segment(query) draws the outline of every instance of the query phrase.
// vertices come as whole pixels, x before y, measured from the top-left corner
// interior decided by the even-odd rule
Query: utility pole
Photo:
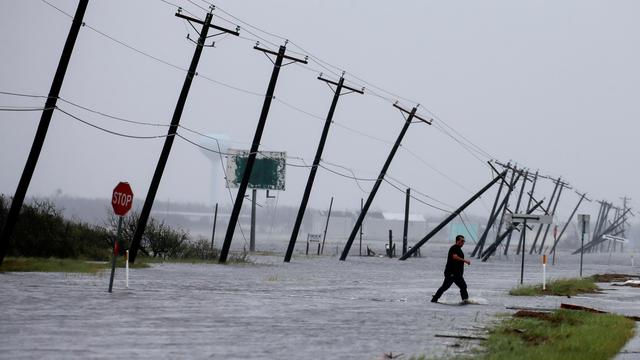
[[[398,148],[409,126],[415,118],[431,126],[432,120],[426,120],[416,114],[418,105],[414,107],[410,112],[400,106],[396,102],[392,105],[400,110],[402,114],[407,113],[408,117],[406,118],[405,123],[391,150],[385,163],[374,185],[360,214],[343,250],[340,260],[345,261],[350,249],[356,235],[379,188]]]
[[[146,197],[131,244],[130,251],[130,262],[134,263],[147,223],[164,170],[175,138],[191,85],[193,80],[196,75],[196,71],[201,55],[208,33],[209,29],[212,28],[228,34],[239,36],[238,31],[230,30],[211,24],[213,13],[210,11],[206,16],[204,21],[183,15],[179,11],[175,16],[186,20],[192,23],[197,23],[202,25],[202,27],[186,77],[174,111],[169,129]]]
[[[504,217],[508,209],[510,198],[512,191],[507,192],[506,200],[507,199],[504,207],[502,210],[502,212],[498,226],[496,230],[496,236],[495,241],[497,241],[501,231],[504,221]],[[512,190],[516,185],[517,183],[517,179],[514,183],[514,179],[516,175],[517,172],[518,174],[518,179],[523,174],[522,170],[518,171],[517,167],[513,167],[511,182],[511,186]],[[523,182],[524,184],[526,181],[526,176]]]
[[[250,252],[255,252],[255,245],[256,211],[256,201],[257,191],[254,187],[252,190],[252,195],[251,216],[250,241]]]
[[[557,197],[556,198],[555,203],[550,215],[553,217],[555,214],[563,189],[566,188],[570,189],[570,188],[566,182],[561,182]],[[543,249],[551,224],[547,224],[540,246],[538,250],[538,254],[542,253]],[[560,181],[560,179],[557,180]]]
[[[515,213],[519,213],[520,206],[525,187],[529,176],[528,170],[526,170],[524,174],[524,176],[519,195],[518,196],[517,202],[516,204]],[[509,232],[509,233],[506,244],[505,245],[504,254],[506,257],[510,245],[510,241],[512,236],[512,232]]]
[[[410,194],[410,188],[406,188],[405,210],[404,222],[403,235],[403,242],[402,253],[403,257],[406,254],[407,250],[408,242],[407,237],[408,239],[408,226],[409,218]]]
[[[451,221],[458,216],[461,212],[478,198],[499,180],[504,180],[508,170],[504,170],[504,171],[486,185],[479,191],[466,201],[466,202],[453,212],[443,221],[430,232],[403,255],[399,260],[405,260],[411,256],[416,252],[431,238],[443,228]]]
[[[590,201],[592,201],[587,198],[586,197],[586,193],[581,194],[576,191],[577,194],[581,196],[577,204],[572,212],[569,217],[567,221],[563,227],[560,233],[556,238],[550,252],[551,253],[555,254],[556,247],[561,238],[569,224],[572,221],[573,217],[584,199],[585,199],[590,202]]]
[[[473,250],[471,257],[474,257],[479,251],[481,254],[484,243],[492,225],[495,220],[495,215],[500,198],[501,193],[504,185],[508,185],[504,179],[501,182],[496,195],[493,206],[491,210],[487,224],[484,231]],[[498,172],[493,166],[490,161],[487,163],[491,166],[492,170],[498,173]],[[507,164],[507,172],[508,170],[509,164]]]
[[[1,265],[8,251],[11,238],[32,177],[40,155],[57,101],[80,28],[83,22],[83,18],[88,4],[88,0],[80,0],[69,31],[54,77],[32,145],[30,152],[11,204],[4,226],[0,235],[0,265]]]
[[[359,236],[359,256],[362,256],[362,244],[363,230],[364,224],[362,224],[360,225]],[[362,213],[364,205],[363,201],[364,201],[362,197],[361,199],[361,209],[360,213]]]
[[[323,237],[322,245],[321,250],[321,254],[323,254],[325,241],[326,239],[328,228],[330,218],[331,214],[332,207],[333,201],[333,197],[332,195],[326,221],[325,226]]]
[[[318,79],[325,82],[330,86],[335,85],[334,95],[324,126],[307,182],[298,212],[284,260],[286,262],[290,262],[298,235],[313,185],[315,177],[321,158],[335,110],[343,88],[350,90],[351,93],[355,93],[364,94],[363,90],[360,90],[344,85],[344,71],[342,76],[337,83],[333,81],[323,78],[321,73]]]
[[[278,52],[262,48],[257,43],[254,49],[264,53],[276,56],[275,61],[272,61],[274,65],[260,116],[247,160],[243,175],[234,204],[227,229],[224,242],[220,254],[219,263],[225,263],[227,259],[228,254],[237,222],[251,174],[256,158],[272,100],[274,96],[275,89],[281,67],[297,62],[307,64],[307,59],[302,60],[292,57],[285,54],[287,41],[284,46],[280,46]],[[282,65],[284,59],[290,60],[288,64]]]
[[[215,233],[217,220],[218,207],[218,203],[215,204],[214,217],[213,226],[211,244],[211,250],[213,250],[214,246]]]
[[[534,176],[532,187],[529,193],[528,192],[529,198],[526,209],[528,211],[531,207],[531,205],[533,198],[538,177],[539,171],[537,170]],[[517,255],[520,254],[521,249],[521,247],[522,251],[526,251],[522,247],[522,237],[521,237],[519,242],[518,245],[516,253]]]

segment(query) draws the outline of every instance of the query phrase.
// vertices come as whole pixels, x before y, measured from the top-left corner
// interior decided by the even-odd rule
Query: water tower
[[[200,148],[203,154],[210,160],[211,166],[211,177],[209,183],[209,195],[207,201],[210,205],[224,202],[226,190],[225,187],[225,175],[224,170],[225,164],[223,160],[226,160],[225,153],[228,151],[230,140],[229,136],[225,134],[206,134],[206,137],[201,137],[198,143],[203,148]]]

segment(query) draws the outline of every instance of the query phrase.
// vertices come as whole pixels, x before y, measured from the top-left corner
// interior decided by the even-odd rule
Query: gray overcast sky
[[[238,22],[233,16],[260,29],[291,40],[287,48],[293,56],[311,55],[347,71],[345,78],[351,85],[369,88],[365,96],[351,94],[341,98],[323,157],[327,167],[346,175],[350,172],[331,163],[352,169],[359,178],[375,178],[403,124],[403,117],[391,104],[399,96],[401,105],[410,108],[419,101],[421,115],[437,118],[433,126],[413,123],[389,171],[390,177],[446,204],[441,204],[416,193],[417,197],[448,210],[457,206],[492,178],[483,153],[468,151],[442,129],[469,147],[469,143],[447,128],[453,128],[492,157],[504,161],[512,160],[548,175],[560,176],[594,198],[618,202],[625,194],[640,204],[637,188],[640,173],[632,159],[638,155],[640,52],[638,45],[640,1],[373,1],[369,0],[245,1],[216,0],[214,24],[229,27],[239,23],[242,37],[216,36],[216,48],[205,48],[186,106],[181,124],[204,133],[226,134],[235,148],[249,148],[273,65],[251,46],[260,35],[262,46],[274,49],[284,40]],[[91,1],[80,33],[60,96],[85,107],[132,120],[163,124],[169,124],[186,72],[152,59],[115,42],[93,29],[180,68],[187,68],[195,47],[184,36],[197,36],[185,21],[174,17],[176,7],[159,0],[121,1]],[[107,197],[118,180],[129,180],[140,203],[146,194],[164,139],[129,139],[107,134],[56,111],[28,195],[50,196],[57,189],[74,196]],[[0,91],[47,95],[72,19],[39,0],[5,0],[0,3],[0,47],[2,51]],[[308,65],[289,65],[281,71],[260,150],[286,151],[292,164],[301,164],[300,157],[311,163],[333,92],[316,79],[319,72],[338,80],[315,60]],[[180,139],[176,139],[158,194],[158,200],[209,202],[211,166],[199,149]],[[0,193],[13,194],[33,140],[40,112],[4,112],[0,112]],[[355,208],[373,183],[356,181],[320,170],[309,205],[324,209],[333,195],[337,209]],[[59,102],[59,107],[87,121],[113,131],[140,136],[165,135],[167,128],[126,124]],[[309,168],[287,167],[287,190],[278,194],[280,204],[298,205]],[[401,212],[404,205],[404,193],[384,183],[372,208]],[[0,95],[0,106],[43,106],[44,100]],[[199,18],[205,18],[204,1],[170,0]],[[479,215],[487,213],[494,196],[489,194],[469,211]],[[48,0],[61,10],[73,15],[78,1]],[[577,200],[575,193],[566,192],[560,210],[567,215]],[[439,215],[438,211],[414,201],[412,211]],[[547,181],[538,188],[548,197],[552,185]],[[219,190],[220,202],[230,204],[229,194]],[[199,141],[199,135],[181,131],[188,139]],[[204,77],[241,89],[222,86]],[[595,205],[584,209],[593,213]]]

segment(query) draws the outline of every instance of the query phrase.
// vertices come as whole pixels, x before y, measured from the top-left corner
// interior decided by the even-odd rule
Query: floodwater
[[[631,315],[640,315],[639,289],[601,284],[607,290],[602,294],[571,297],[511,297],[506,292],[520,283],[520,257],[497,258],[485,263],[473,259],[465,274],[471,297],[487,304],[458,306],[459,294],[455,285],[440,300],[451,304],[433,304],[428,301],[442,281],[447,245],[429,244],[422,249],[423,257],[400,261],[386,258],[349,256],[343,263],[334,256],[294,256],[291,263],[283,264],[281,256],[255,255],[250,265],[159,264],[147,269],[131,269],[129,290],[125,288],[124,271],[118,268],[113,293],[107,293],[109,272],[97,276],[55,273],[0,273],[0,359],[140,358],[167,359],[183,358],[206,359],[381,359],[385,354],[438,356],[467,351],[477,345],[478,341],[439,337],[435,335],[464,335],[481,336],[500,314],[514,312],[506,307],[557,308],[563,302]],[[629,254],[586,254],[584,275],[612,272],[637,274]],[[577,277],[579,256],[559,254],[556,265],[546,267],[549,278]],[[540,257],[527,254],[524,283],[533,284],[543,281]],[[629,354],[640,347],[635,339],[624,350]]]

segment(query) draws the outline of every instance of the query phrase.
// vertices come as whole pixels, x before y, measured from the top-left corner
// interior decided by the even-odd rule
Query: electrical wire
[[[107,129],[94,124],[82,119],[79,117],[68,112],[64,110],[59,107],[56,107],[57,110],[78,121],[84,124],[110,134],[115,135],[122,137],[136,139],[150,139],[165,138],[171,135],[159,135],[143,136],[131,135],[118,132]]]

